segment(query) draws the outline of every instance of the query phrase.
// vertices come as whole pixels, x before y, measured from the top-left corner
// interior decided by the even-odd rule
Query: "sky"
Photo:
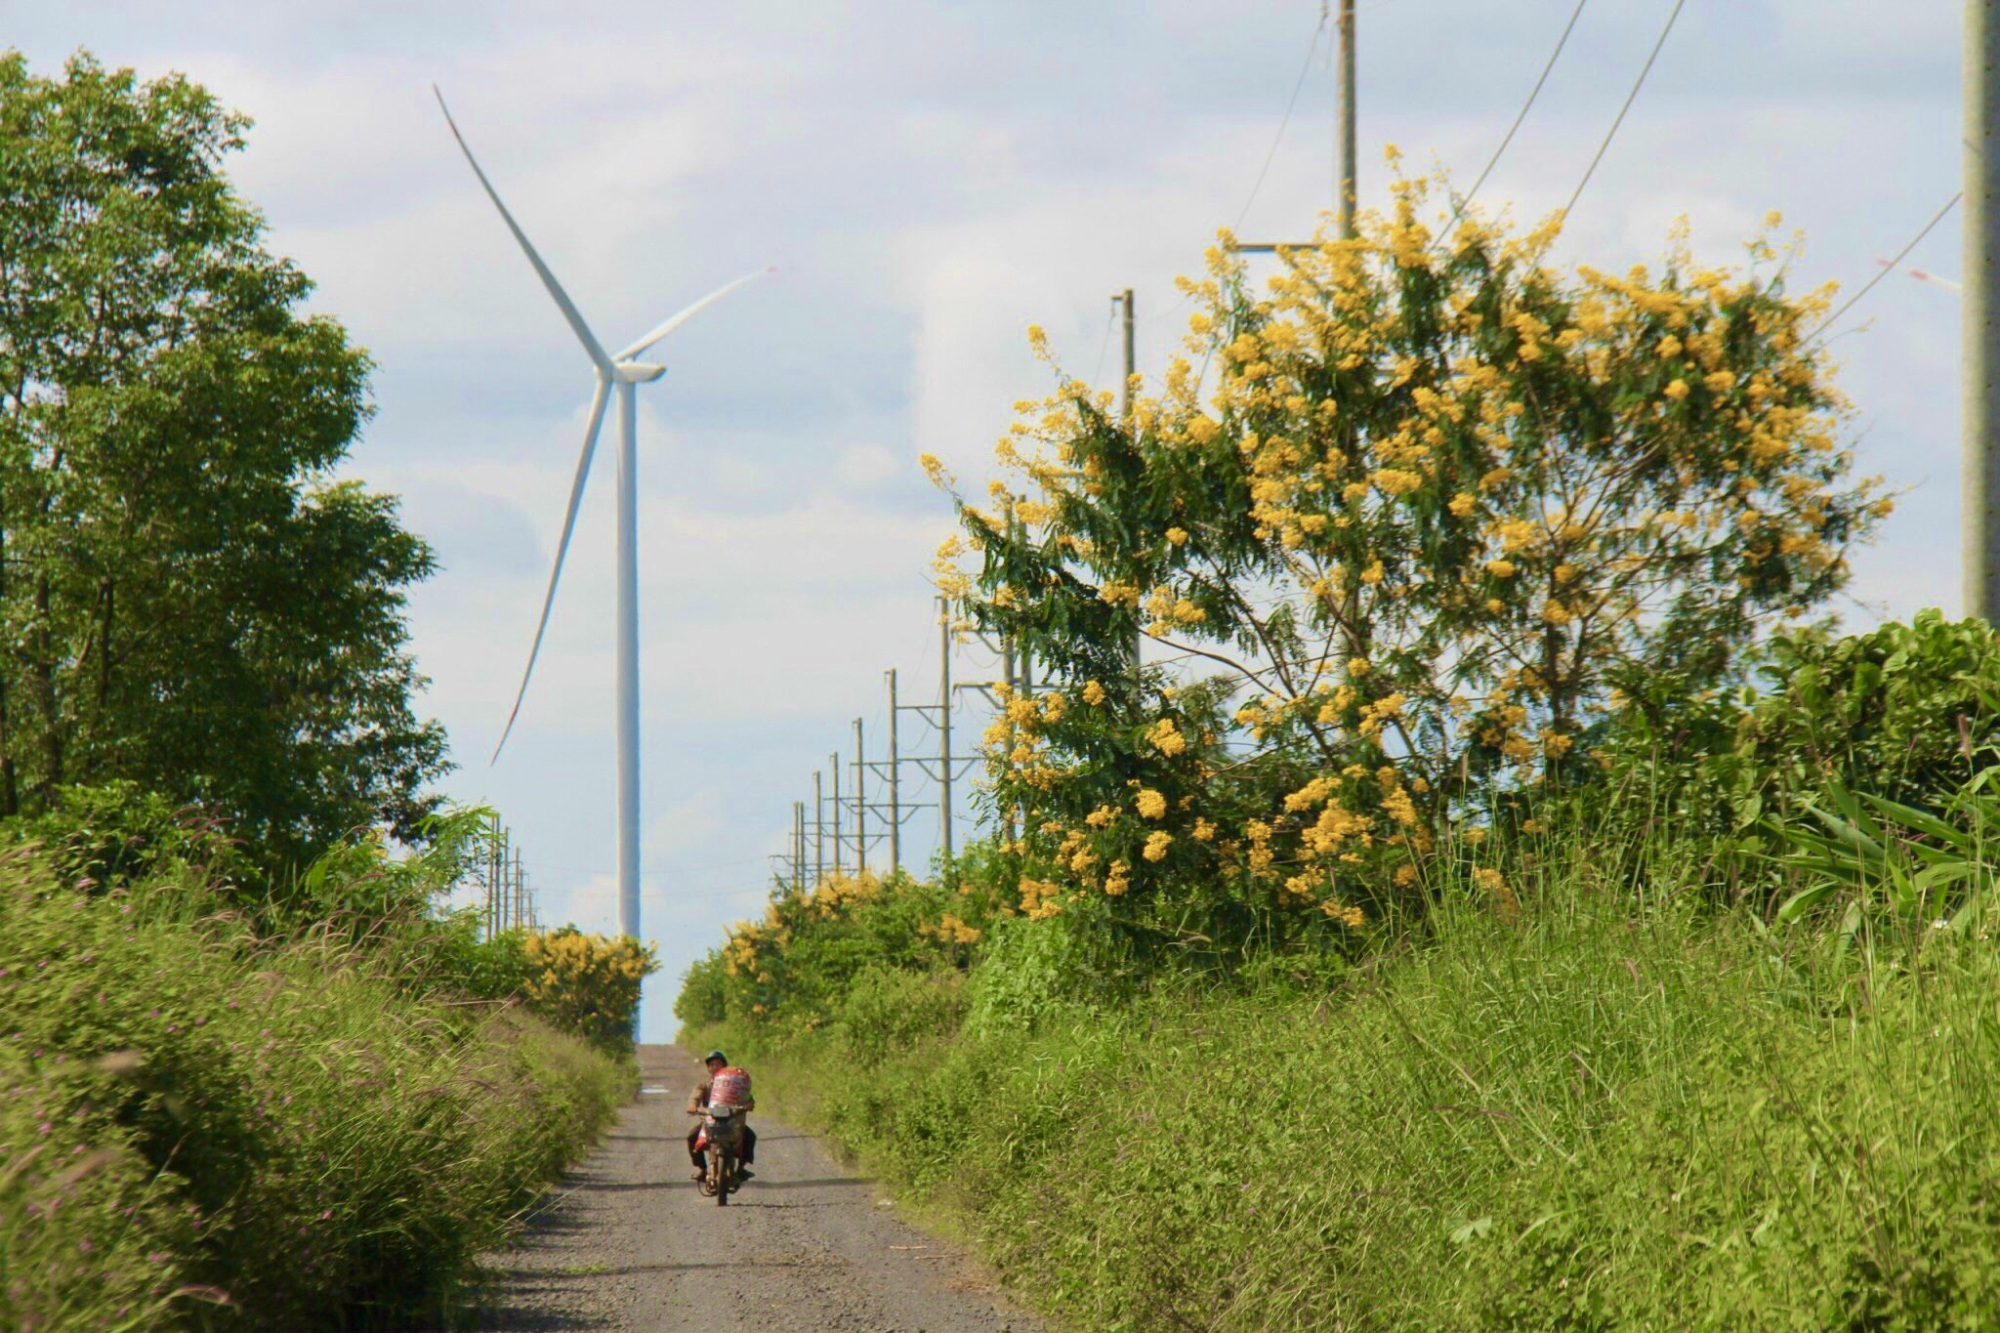
[[[435,81],[502,196],[605,344],[620,346],[708,289],[765,264],[781,270],[702,313],[654,352],[670,372],[639,394],[643,735],[643,926],[664,963],[641,1008],[646,1039],[669,1038],[677,979],[737,918],[759,913],[797,801],[861,717],[878,760],[891,667],[907,702],[936,699],[939,642],[927,573],[952,514],[915,464],[929,450],[977,491],[1016,401],[1052,387],[1024,332],[1042,324],[1068,374],[1115,380],[1110,293],[1136,291],[1138,368],[1156,374],[1186,329],[1174,284],[1224,225],[1250,241],[1308,237],[1333,195],[1335,85],[1316,1],[662,3],[605,9],[526,3],[0,2],[1,31],[47,73],[79,46],[148,77],[181,70],[256,120],[232,176],[269,221],[269,243],[318,282],[312,308],[338,317],[375,358],[374,411],[348,471],[402,498],[406,522],[435,546],[443,568],[410,598],[412,645],[430,682],[420,706],[448,726],[458,768],[442,785],[453,800],[492,803],[513,829],[545,921],[615,928],[612,457],[601,450],[534,685],[502,759],[488,762],[518,684],[558,534],[592,388],[591,367],[459,156],[430,91]],[[1567,226],[1558,254],[1610,270],[1660,258],[1675,216],[1686,214],[1698,256],[1730,262],[1771,209],[1808,233],[1795,281],[1863,284],[1951,199],[1959,178],[1958,13],[1948,0],[1690,0]],[[1957,601],[1957,296],[1898,272],[1871,290],[1836,338],[1859,463],[1905,492],[1839,611],[1854,625]],[[1569,0],[1361,0],[1357,30],[1361,203],[1383,199],[1382,145],[1469,183],[1499,144],[1576,6]],[[1533,223],[1575,190],[1673,8],[1673,0],[1593,0],[1480,201]],[[1955,279],[1961,238],[1952,212],[1905,263]],[[936,845],[934,811],[909,822],[903,857],[922,866]],[[991,678],[996,661],[976,642],[955,650],[960,679]],[[976,695],[960,699],[961,745],[984,724]],[[905,753],[935,742],[905,716]],[[936,799],[912,772],[904,800]]]

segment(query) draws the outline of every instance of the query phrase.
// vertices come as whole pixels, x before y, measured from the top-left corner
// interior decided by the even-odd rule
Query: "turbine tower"
[[[521,684],[492,761],[496,763],[519,713],[541,647],[591,465],[609,393],[615,386],[619,400],[620,438],[616,484],[616,612],[617,654],[616,665],[619,930],[628,937],[640,937],[639,836],[640,748],[638,654],[636,466],[636,385],[660,379],[666,367],[636,359],[699,311],[738,287],[774,270],[766,268],[735,279],[673,315],[615,355],[607,353],[513,217],[476,160],[435,84],[433,88],[451,131],[485,191],[596,368],[596,383],[583,444],[569,496],[565,519],[540,616]]]

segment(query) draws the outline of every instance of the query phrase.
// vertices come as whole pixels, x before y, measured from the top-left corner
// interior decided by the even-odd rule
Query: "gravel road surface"
[[[489,1333],[545,1333],[552,1330],[631,1330],[649,1333],[845,1330],[864,1333],[1042,1333],[1043,1325],[1010,1305],[960,1252],[897,1220],[879,1189],[839,1167],[814,1139],[758,1112],[751,1120],[759,1135],[756,1176],[723,1208],[697,1194],[685,1153],[686,1098],[702,1073],[695,1057],[672,1046],[642,1046],[638,1055],[647,1091],[627,1110],[603,1147],[555,1188],[516,1248],[490,1258],[503,1276],[482,1326]]]

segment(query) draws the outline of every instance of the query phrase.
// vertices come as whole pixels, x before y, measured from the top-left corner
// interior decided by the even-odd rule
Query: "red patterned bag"
[[[709,1100],[711,1105],[736,1107],[742,1105],[750,1099],[750,1074],[739,1068],[731,1067],[721,1070],[713,1077]]]

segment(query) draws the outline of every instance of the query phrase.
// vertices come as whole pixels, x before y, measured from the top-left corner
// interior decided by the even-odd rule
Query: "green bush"
[[[1606,754],[1614,785],[1647,793],[1679,809],[1694,827],[1722,832],[1750,827],[1766,812],[1833,785],[1898,800],[1927,803],[1956,788],[1992,760],[2000,746],[2000,642],[1984,620],[1947,621],[1939,611],[1927,609],[1907,624],[1892,622],[1864,634],[1840,637],[1821,627],[1773,637],[1755,672],[1763,688],[1692,698],[1666,711],[1634,707],[1608,735]]]
[[[170,1182],[157,1176],[124,1128],[92,1093],[102,1071],[83,1064],[21,1050],[12,1040],[0,1045],[0,1328],[150,1330],[172,1319],[173,1305],[209,1296],[186,1288],[181,1279],[182,1259],[194,1247],[190,1219],[176,1205]]]
[[[213,905],[200,883],[167,880],[96,896],[78,892],[31,855],[0,862],[0,1107],[48,1107],[47,1132],[10,1111],[0,1123],[0,1200],[0,1255],[32,1255],[48,1245],[41,1212],[26,1206],[59,1187],[31,1133],[46,1133],[57,1151],[101,1163],[60,1207],[77,1281],[58,1298],[34,1286],[38,1328],[396,1328],[445,1319],[512,1215],[553,1172],[592,1143],[630,1087],[630,1070],[510,1008],[428,1000],[398,972],[396,951],[358,943],[345,925],[262,939]],[[223,1294],[173,1296],[169,1282]]]
[[[836,1029],[845,1048],[865,1068],[873,1068],[910,1047],[955,1034],[963,1018],[965,1003],[963,979],[955,974],[918,974],[877,966],[854,977],[838,1012]]]
[[[1063,917],[1039,923],[1015,916],[995,922],[980,962],[968,975],[968,1024],[973,1033],[988,1034],[1006,1030],[1031,1031],[1091,1000],[1104,998],[1093,992],[1090,942],[1080,938]]]
[[[1890,622],[1868,633],[1836,638],[1822,630],[1775,638],[1763,673],[1769,684],[1740,725],[1734,752],[1720,767],[1726,773],[1738,765],[1781,788],[1799,792],[1832,782],[1891,799],[1927,803],[1961,785],[2000,754],[2000,640],[1984,620],[1947,621],[1939,611],[1927,609],[1907,624]]]
[[[1787,836],[1772,837],[1772,825],[1797,824],[1836,793],[1882,798],[1934,811],[2000,754],[2000,642],[1984,620],[1951,621],[1928,609],[1907,624],[1891,622],[1865,633],[1841,637],[1822,627],[1776,636],[1764,646],[1751,682],[1734,689],[1668,699],[1636,699],[1592,741],[1601,769],[1599,781],[1539,806],[1570,834],[1639,849],[1665,844],[1653,834],[1662,827],[1703,844],[1693,849],[1706,868],[1709,889],[1730,897],[1756,896],[1770,907],[1801,886],[1775,869],[1770,857],[1789,848]]]
[[[45,813],[0,821],[0,843],[36,844],[55,875],[72,885],[85,881],[101,890],[154,877],[176,877],[243,887],[246,902],[263,891],[262,879],[248,856],[228,836],[224,826],[193,807],[181,807],[128,781],[62,788]]]
[[[1109,1329],[1986,1329],[2000,1304],[2000,1123],[1989,1112],[2000,1078],[2000,1033],[1989,1017],[2000,968],[1974,930],[1878,938],[1867,953],[1844,952],[1807,927],[1772,930],[1749,912],[1714,915],[1689,888],[1700,866],[1656,848],[1653,880],[1599,883],[1594,846],[1546,847],[1540,869],[1521,872],[1519,913],[1509,919],[1454,896],[1427,922],[1427,943],[1350,970],[1332,990],[1311,996],[1295,981],[1254,990],[1162,978],[1127,1005],[1050,1007],[1033,1023],[967,1024],[947,1039],[929,1024],[867,1026],[861,1047],[843,1022],[807,1034],[754,1025],[690,1035],[744,1039],[773,1100],[831,1133],[872,1170],[953,1213],[1022,1293],[1076,1326]],[[862,1012],[939,982],[911,976],[899,988],[870,974]]]

